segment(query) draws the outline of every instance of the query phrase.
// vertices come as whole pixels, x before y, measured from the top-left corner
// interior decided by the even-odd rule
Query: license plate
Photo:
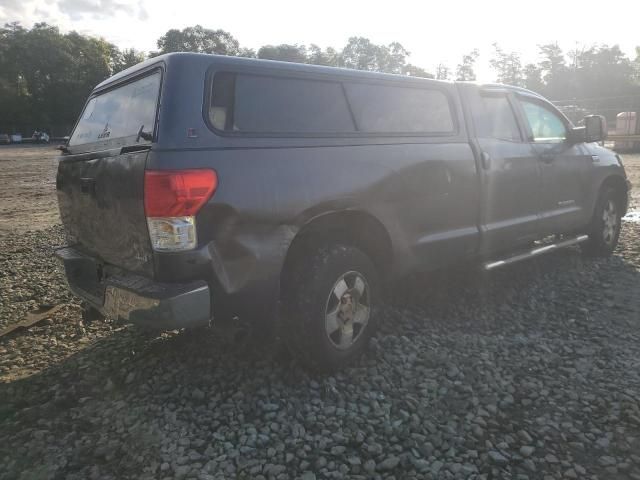
[[[159,306],[159,300],[150,298],[143,297],[135,293],[122,289],[117,288],[113,286],[107,286],[105,293],[104,311],[106,315],[115,319],[121,319],[129,322],[131,312],[138,310],[148,310]]]

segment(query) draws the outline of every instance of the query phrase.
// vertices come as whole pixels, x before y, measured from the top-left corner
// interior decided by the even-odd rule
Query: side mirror
[[[604,140],[607,135],[607,129],[606,120],[604,116],[598,115],[589,115],[584,118],[585,132],[585,140],[587,143],[594,142],[600,142]]]

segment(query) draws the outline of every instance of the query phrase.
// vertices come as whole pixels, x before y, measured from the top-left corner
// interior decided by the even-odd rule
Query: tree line
[[[256,50],[241,46],[238,40],[229,32],[205,28],[199,25],[182,29],[170,29],[157,40],[157,51],[146,53],[131,49],[121,49],[101,38],[83,35],[76,32],[63,33],[55,26],[40,22],[29,29],[12,22],[0,30],[0,132],[29,128],[49,129],[56,126],[67,130],[71,128],[92,88],[106,78],[147,58],[170,52],[186,51],[276,60],[356,69],[447,80],[476,80],[476,67],[480,52],[474,49],[465,54],[453,69],[442,63],[432,72],[408,62],[410,53],[401,43],[377,44],[366,38],[354,36],[340,49],[300,44],[265,45]],[[518,52],[506,51],[495,43],[489,63],[496,76],[497,82],[525,87],[554,100],[601,98],[626,98],[640,95],[640,46],[636,51],[636,59],[628,58],[617,46],[597,45],[564,52],[558,44],[538,45],[540,61],[524,65]]]

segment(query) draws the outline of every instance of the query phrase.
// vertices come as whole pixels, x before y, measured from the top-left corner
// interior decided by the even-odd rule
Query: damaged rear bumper
[[[126,323],[130,323],[150,328],[168,330],[209,325],[211,318],[211,296],[209,287],[206,281],[198,281],[177,284],[155,282],[147,278],[123,271],[101,264],[96,258],[86,255],[71,247],[66,247],[56,250],[56,255],[63,263],[68,283],[72,292],[109,317]]]

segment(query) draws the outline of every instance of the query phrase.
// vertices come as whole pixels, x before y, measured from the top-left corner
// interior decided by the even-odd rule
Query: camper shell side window
[[[304,136],[420,136],[453,135],[457,133],[456,122],[452,103],[447,92],[437,87],[394,84],[367,83],[341,79],[333,80],[223,71],[218,71],[212,77],[207,87],[206,119],[209,126],[220,135],[277,136],[287,137]]]

